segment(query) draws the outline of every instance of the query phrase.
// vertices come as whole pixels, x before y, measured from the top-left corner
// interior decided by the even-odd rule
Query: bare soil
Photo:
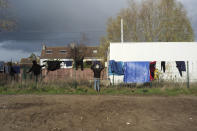
[[[68,95],[15,95],[9,96],[8,94],[0,97],[0,131],[197,131],[197,97],[193,96],[165,97],[150,96],[146,97],[134,96],[106,96],[102,95],[92,96]]]

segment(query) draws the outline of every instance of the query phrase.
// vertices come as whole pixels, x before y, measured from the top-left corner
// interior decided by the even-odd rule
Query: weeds
[[[82,81],[76,82],[72,81],[68,82],[57,82],[59,81],[48,83],[40,82],[36,83],[31,81],[27,81],[24,83],[16,82],[12,82],[0,84],[0,94],[67,94],[88,95],[94,95],[98,94],[94,89],[93,87],[93,83],[88,81]],[[152,95],[170,96],[185,95],[196,95],[197,97],[197,84],[195,84],[195,83],[191,85],[191,88],[186,88],[186,84],[184,83],[172,83],[158,82],[155,82],[151,83],[141,84],[135,85],[137,84],[129,85],[125,85],[107,86],[101,85],[101,91],[99,94],[106,95],[147,95],[145,96]]]

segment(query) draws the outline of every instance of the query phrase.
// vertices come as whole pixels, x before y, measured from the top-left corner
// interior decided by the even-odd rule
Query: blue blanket
[[[124,82],[127,83],[143,83],[150,82],[150,74],[149,67],[150,63],[148,62],[126,62],[124,63],[125,69]]]

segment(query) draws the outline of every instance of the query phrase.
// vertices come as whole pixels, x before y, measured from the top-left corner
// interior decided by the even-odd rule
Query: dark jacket
[[[17,73],[16,72],[13,67],[13,66],[8,67],[10,68],[10,70],[9,74],[12,76],[13,76]]]
[[[32,66],[28,72],[27,73],[33,72],[35,76],[37,76],[41,74],[42,66],[38,65],[39,64],[36,64],[32,65]]]
[[[47,61],[47,66],[48,64],[47,70],[49,71],[53,71],[57,70],[61,68],[61,65],[62,61]]]
[[[100,78],[101,74],[101,71],[105,68],[103,66],[99,65],[99,68],[96,68],[96,65],[92,65],[91,68],[93,70],[94,74],[94,78]]]

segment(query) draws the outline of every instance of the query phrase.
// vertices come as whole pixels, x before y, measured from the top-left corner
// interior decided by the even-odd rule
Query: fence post
[[[76,76],[77,78],[77,73],[76,69],[74,69],[75,73],[74,71],[75,80],[73,81],[75,81],[74,86],[75,90],[77,87],[77,80]]]
[[[187,61],[187,88],[190,88],[190,84],[189,73],[189,61]]]
[[[113,87],[114,85],[114,72],[113,74]]]

